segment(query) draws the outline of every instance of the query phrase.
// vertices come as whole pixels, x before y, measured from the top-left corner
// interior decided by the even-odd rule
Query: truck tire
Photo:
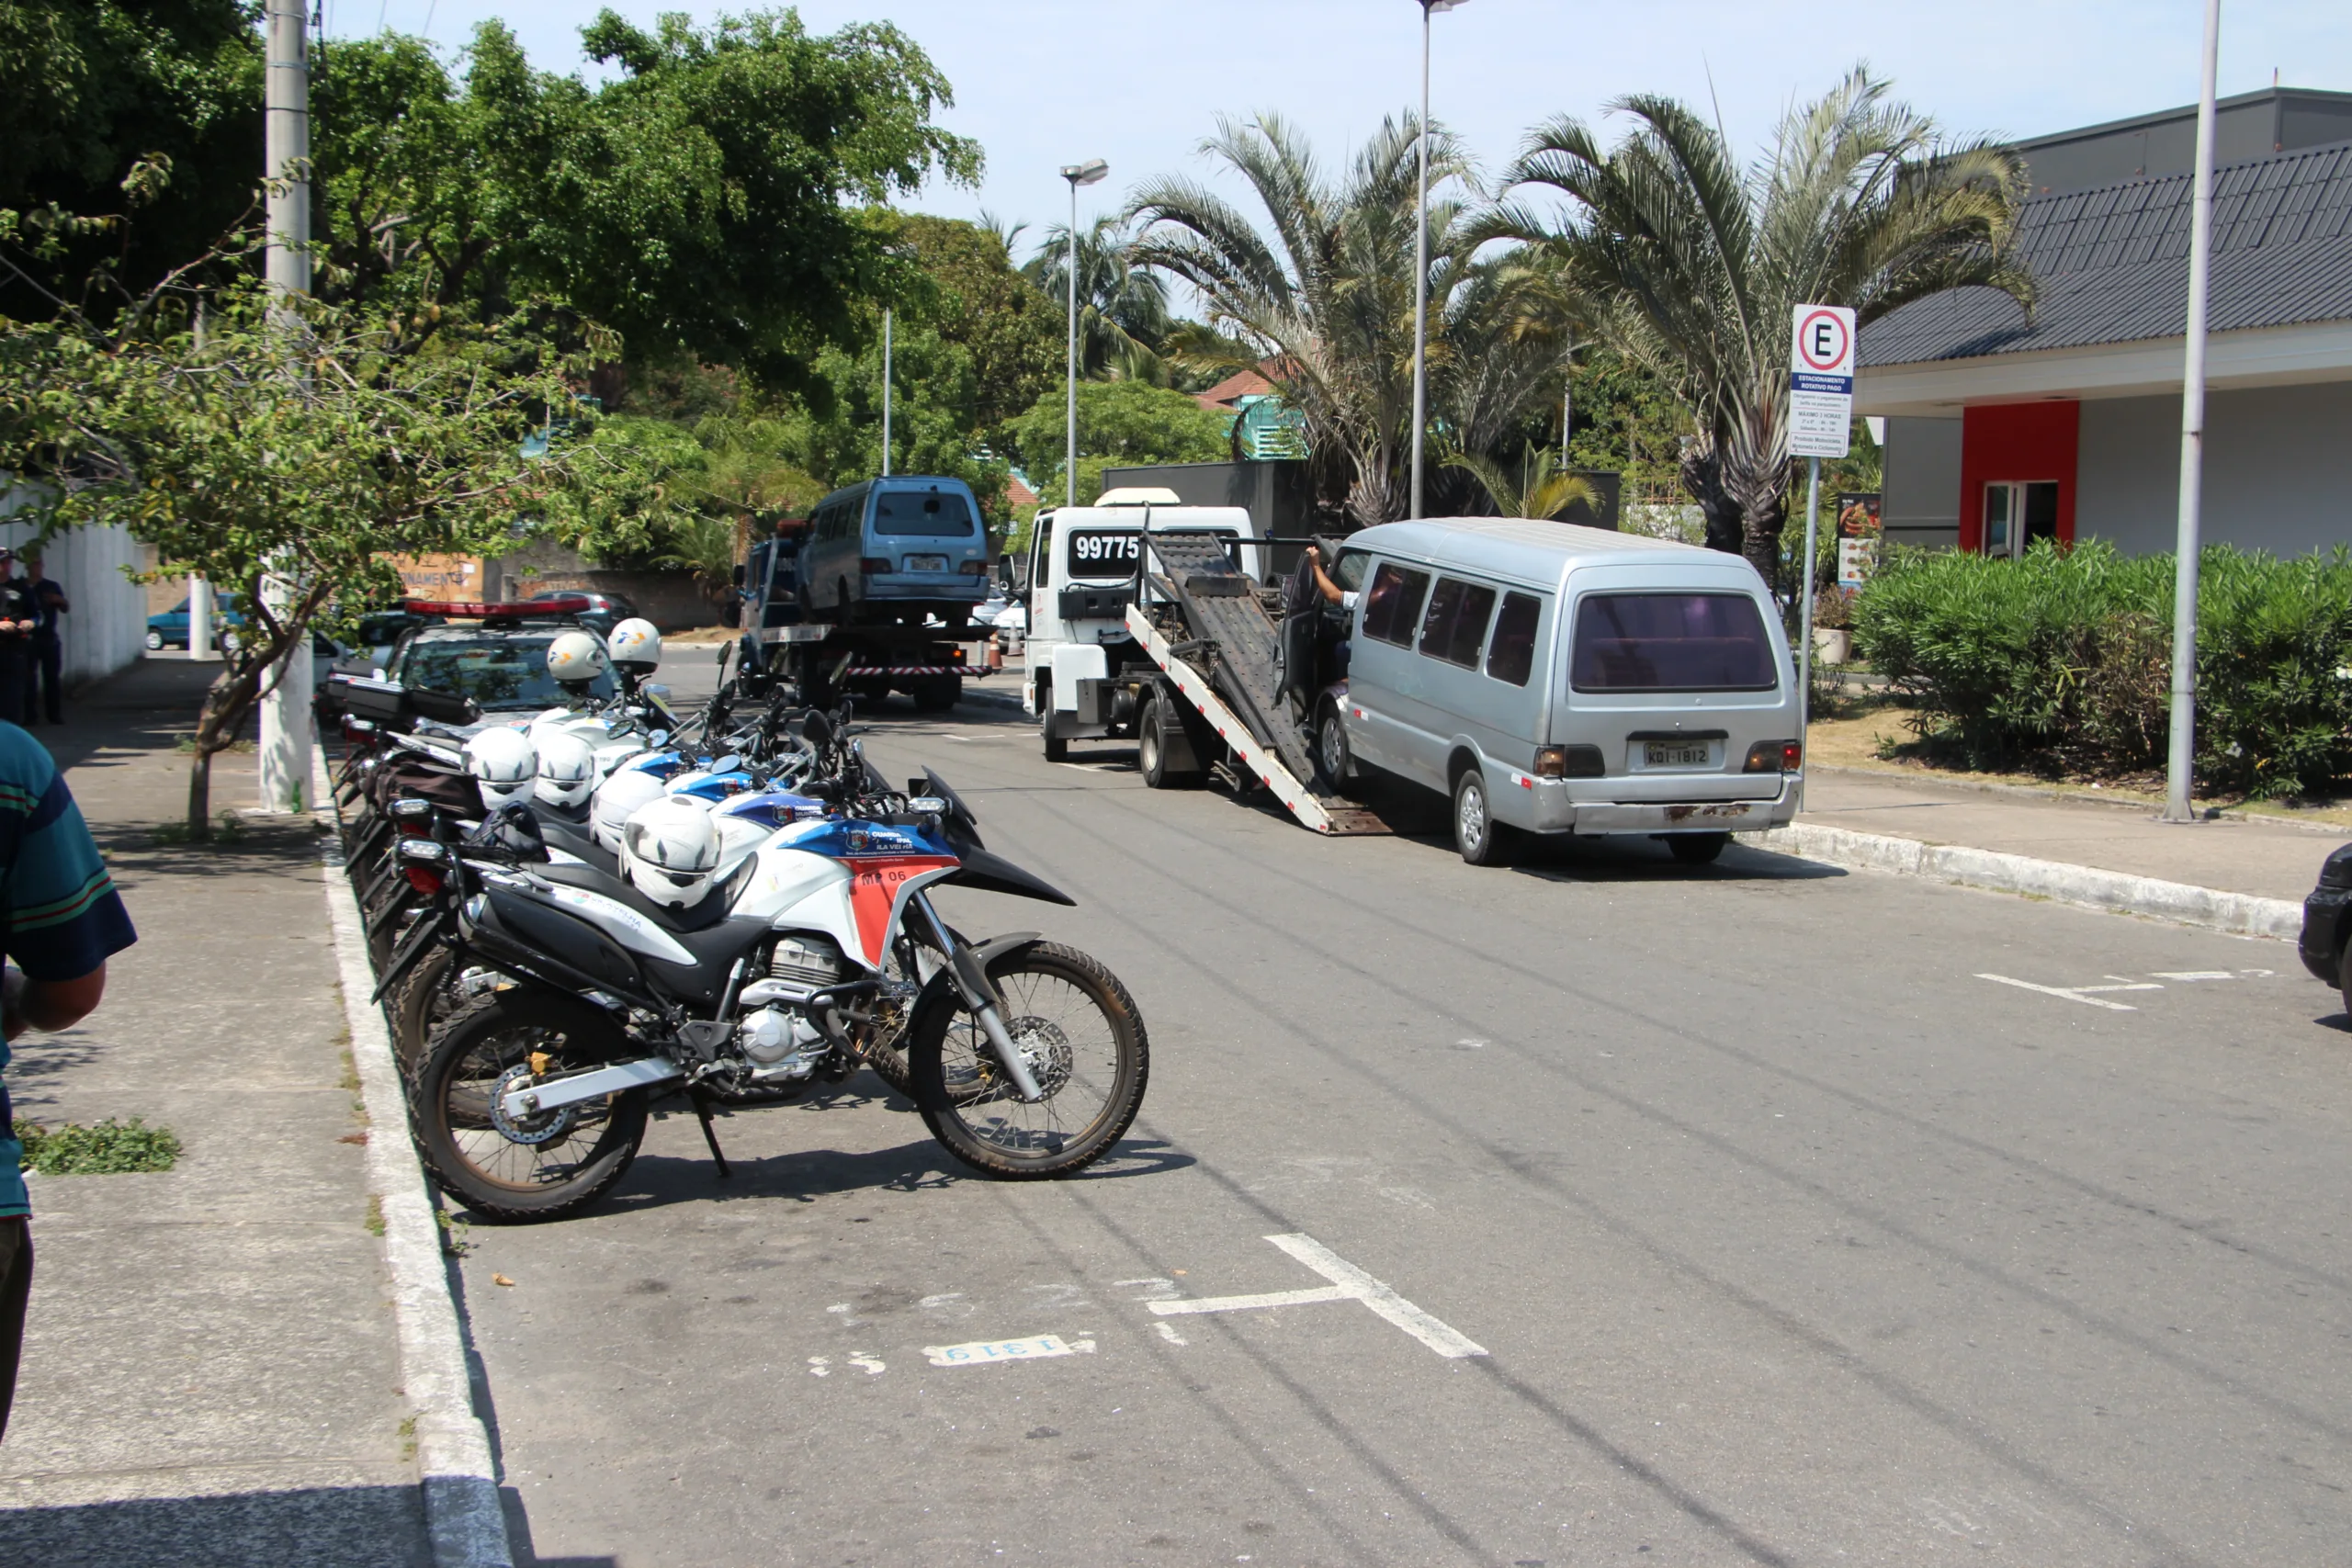
[[[1179,770],[1170,765],[1168,756],[1169,728],[1182,722],[1163,697],[1153,696],[1147,699],[1137,720],[1138,765],[1148,787],[1157,789],[1194,787],[1204,779],[1201,772]]]
[[[1044,757],[1049,762],[1062,762],[1068,760],[1068,739],[1057,733],[1056,715],[1052,701],[1051,682],[1040,682],[1037,688],[1038,717]]]
[[[963,693],[963,682],[960,675],[931,678],[917,682],[910,688],[910,694],[918,711],[928,713],[944,712],[953,708],[961,699]]]

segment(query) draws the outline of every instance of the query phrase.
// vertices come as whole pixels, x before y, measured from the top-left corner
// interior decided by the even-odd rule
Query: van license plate
[[[914,572],[944,572],[947,569],[947,558],[941,555],[911,555],[904,558],[904,570]]]
[[[1645,763],[1650,767],[1684,767],[1705,766],[1710,761],[1711,752],[1709,745],[1703,742],[1683,743],[1645,742]]]

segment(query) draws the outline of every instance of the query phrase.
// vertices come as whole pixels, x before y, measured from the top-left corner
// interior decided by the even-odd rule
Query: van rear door
[[[1576,781],[1575,798],[1592,801],[1648,802],[1771,799],[1782,788],[1780,770],[1745,771],[1752,748],[1797,738],[1792,670],[1773,608],[1748,570],[1702,565],[1662,575],[1656,568],[1596,566],[1574,572],[1555,728],[1559,741],[1596,745],[1601,753],[1603,777]]]

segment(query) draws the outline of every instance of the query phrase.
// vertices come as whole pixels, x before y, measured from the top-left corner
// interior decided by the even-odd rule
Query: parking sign
[[[1791,456],[1842,457],[1849,452],[1855,353],[1855,313],[1849,308],[1802,303],[1792,310],[1789,446]]]

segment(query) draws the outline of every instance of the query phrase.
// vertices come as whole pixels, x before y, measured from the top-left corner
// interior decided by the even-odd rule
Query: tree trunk
[[[209,801],[209,774],[212,754],[203,750],[200,729],[198,741],[190,767],[187,808],[187,828],[191,841],[208,841],[210,836]]]
[[[1702,511],[1705,521],[1705,547],[1726,553],[1744,553],[1744,532],[1739,506],[1724,490],[1722,479],[1720,451],[1712,447],[1702,453],[1695,441],[1685,447],[1679,457],[1679,474],[1686,490]]]
[[[1724,492],[1736,505],[1740,529],[1739,550],[1776,592],[1781,587],[1781,538],[1787,516],[1786,485],[1789,463],[1786,457],[1777,462],[1756,461],[1736,446],[1725,451],[1720,471]]]

